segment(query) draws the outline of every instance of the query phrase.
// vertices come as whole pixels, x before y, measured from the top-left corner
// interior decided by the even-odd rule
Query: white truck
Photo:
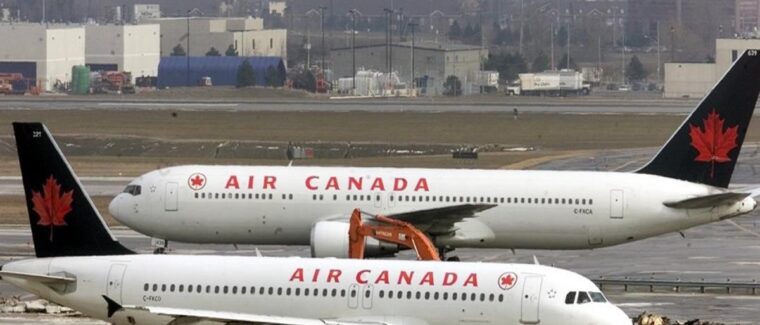
[[[507,95],[514,96],[556,96],[579,95],[588,95],[591,90],[591,85],[585,82],[581,73],[574,70],[561,70],[559,71],[547,71],[539,73],[527,73],[519,74],[519,78],[511,84],[507,86],[506,91]]]
[[[485,92],[498,91],[499,85],[499,71],[477,71],[471,76],[472,80],[472,85],[474,89],[480,92]]]

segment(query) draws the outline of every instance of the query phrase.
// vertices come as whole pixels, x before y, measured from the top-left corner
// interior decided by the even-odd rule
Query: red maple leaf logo
[[[66,225],[65,216],[72,210],[71,205],[73,201],[73,190],[61,194],[61,186],[53,176],[51,175],[43,186],[42,193],[36,191],[32,191],[32,196],[33,210],[41,217],[36,225],[46,226],[50,226],[50,241],[53,242],[53,228],[56,226],[62,226]]]
[[[508,276],[502,277],[501,282],[502,286],[506,286],[505,287],[513,285],[514,279],[511,275],[506,275]]]
[[[728,155],[732,149],[737,148],[737,136],[738,126],[730,127],[724,130],[724,118],[722,120],[714,108],[703,121],[704,129],[694,125],[690,125],[690,129],[691,145],[698,151],[698,155],[693,161],[712,163],[710,177],[714,178],[714,171],[715,163],[723,163],[731,161]]]

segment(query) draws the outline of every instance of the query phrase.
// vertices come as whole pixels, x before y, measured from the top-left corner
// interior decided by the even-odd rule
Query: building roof
[[[427,41],[415,42],[414,47],[417,49],[447,52],[448,51],[477,51],[482,49],[482,47],[458,43],[439,43]],[[376,48],[384,48],[387,44],[382,43],[380,44],[376,44],[356,46],[355,49]],[[400,43],[394,43],[391,45],[395,48],[408,48],[412,46],[411,42],[402,42]],[[335,48],[334,50],[350,50],[352,47]]]

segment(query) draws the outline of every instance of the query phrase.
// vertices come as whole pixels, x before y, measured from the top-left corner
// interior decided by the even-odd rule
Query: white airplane
[[[8,262],[0,268],[2,279],[53,302],[73,308],[93,317],[117,324],[221,324],[234,323],[312,325],[316,324],[359,325],[494,324],[589,324],[606,325],[631,324],[630,318],[608,301],[591,281],[576,273],[547,266],[525,264],[457,263],[336,259],[320,259],[185,255],[137,255],[120,244],[112,235],[45,127],[39,123],[13,123],[15,132],[35,250],[38,258]]]
[[[756,49],[744,53],[683,123],[649,163],[636,172],[545,171],[394,168],[230,166],[195,165],[170,167],[150,172],[135,179],[110,203],[109,210],[120,222],[146,235],[164,240],[195,243],[278,244],[311,245],[314,257],[346,257],[348,249],[346,220],[354,208],[409,222],[428,234],[443,252],[458,247],[548,249],[587,249],[621,244],[745,214],[754,210],[757,204],[752,193],[727,189],[760,91],[760,56]],[[395,253],[399,247],[375,241],[368,245],[367,256],[381,256]]]

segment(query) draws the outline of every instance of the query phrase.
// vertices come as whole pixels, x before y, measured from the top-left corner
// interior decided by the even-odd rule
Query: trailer
[[[591,85],[585,82],[581,73],[574,70],[562,70],[558,71],[547,71],[539,73],[527,73],[519,74],[519,79],[516,80],[506,88],[507,95],[513,96],[557,96],[580,95],[588,95],[591,89]]]

